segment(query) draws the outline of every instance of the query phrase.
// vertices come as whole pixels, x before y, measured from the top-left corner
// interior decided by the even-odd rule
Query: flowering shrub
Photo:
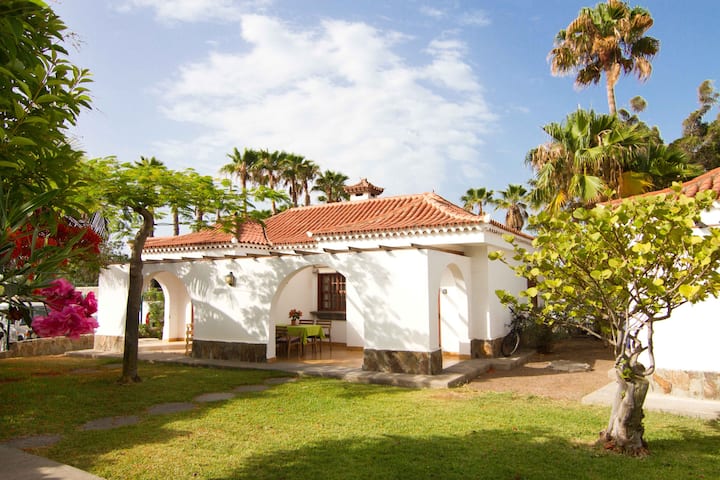
[[[45,246],[63,246],[74,240],[73,249],[86,249],[90,255],[98,255],[100,251],[100,246],[102,239],[91,227],[72,226],[60,221],[52,235],[49,230],[41,230],[39,235],[36,236],[35,227],[29,223],[17,230],[10,233],[10,239],[15,245],[11,257],[17,265],[23,266],[31,257],[33,249],[39,249]]]
[[[97,311],[97,302],[93,293],[89,292],[84,298],[81,292],[77,291],[66,279],[57,279],[51,283],[50,287],[39,290],[39,294],[45,297],[45,302],[50,311],[48,315],[35,317],[32,322],[32,328],[39,335],[43,337],[66,336],[77,339],[81,334],[92,333],[98,326],[96,319],[91,315]]]
[[[288,317],[291,318],[293,320],[298,320],[302,315],[302,311],[295,309],[290,309]]]

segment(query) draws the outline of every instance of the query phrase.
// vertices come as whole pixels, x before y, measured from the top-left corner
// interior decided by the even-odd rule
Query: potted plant
[[[291,320],[291,325],[296,325],[299,318],[301,317],[302,313],[300,310],[294,308],[289,311],[289,315],[288,316]]]

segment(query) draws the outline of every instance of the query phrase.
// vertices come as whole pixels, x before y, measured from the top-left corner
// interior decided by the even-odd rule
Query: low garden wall
[[[654,390],[660,392],[677,396],[708,400],[720,400],[720,372],[702,372],[658,369],[652,377],[651,384]]]
[[[66,337],[41,338],[19,341],[21,342],[11,343],[9,351],[0,352],[0,359],[5,358],[50,355],[59,355],[69,351],[92,349],[94,342],[94,334],[81,335],[79,339],[71,339]]]

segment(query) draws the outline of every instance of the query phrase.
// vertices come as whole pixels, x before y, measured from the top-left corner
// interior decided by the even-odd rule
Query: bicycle
[[[501,354],[507,358],[516,352],[520,343],[520,336],[522,329],[522,324],[525,319],[522,312],[516,312],[511,308],[512,316],[512,321],[510,325],[511,328],[509,333],[503,337],[501,345]]]

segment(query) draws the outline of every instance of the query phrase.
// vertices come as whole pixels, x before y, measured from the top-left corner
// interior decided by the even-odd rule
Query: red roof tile
[[[212,228],[177,236],[167,237],[154,237],[146,239],[145,249],[190,246],[210,245],[229,244],[233,242],[233,234],[224,231],[219,225]],[[267,241],[262,230],[262,226],[256,223],[244,223],[241,228],[241,241],[243,244],[260,245],[267,245]]]
[[[481,221],[479,217],[451,203],[434,193],[425,193],[416,195],[398,196],[347,202],[342,202],[290,209],[268,219],[267,224],[268,237],[273,244],[313,242],[312,238],[306,232],[312,232],[312,236],[340,234],[365,233],[434,227],[477,224]]]
[[[309,243],[315,243],[317,236],[358,234],[485,224],[482,218],[465,210],[434,193],[419,194],[315,205],[289,209],[271,217],[265,221],[267,238],[263,237],[260,225],[252,223],[247,223],[238,240],[238,244],[271,245],[287,245]],[[215,229],[173,237],[147,239],[146,248],[161,248],[177,246],[227,244],[231,242],[232,236],[215,227]],[[492,220],[490,224],[503,230],[527,236]]]
[[[358,194],[367,193],[371,194],[375,196],[380,195],[384,190],[383,188],[376,186],[369,182],[366,178],[362,178],[360,182],[354,185],[350,186],[345,186],[344,189],[348,194]]]

